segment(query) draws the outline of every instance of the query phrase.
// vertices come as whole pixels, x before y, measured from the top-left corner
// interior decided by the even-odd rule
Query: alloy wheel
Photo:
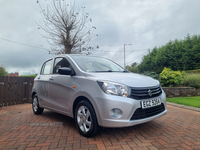
[[[34,97],[33,102],[33,108],[36,113],[38,109],[38,102],[37,97]]]
[[[77,121],[78,125],[82,132],[86,133],[90,130],[92,122],[92,118],[90,112],[88,108],[84,106],[80,106],[82,107],[79,107],[77,114]]]

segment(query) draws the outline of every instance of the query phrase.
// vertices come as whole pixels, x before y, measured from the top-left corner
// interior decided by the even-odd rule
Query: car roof
[[[68,57],[73,58],[70,56],[79,56],[92,57],[100,57],[98,56],[93,56],[89,55],[75,54],[58,54],[60,55],[56,55],[52,58],[61,57]]]

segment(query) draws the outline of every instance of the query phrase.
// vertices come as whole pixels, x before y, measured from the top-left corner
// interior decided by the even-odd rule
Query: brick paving
[[[91,138],[87,138],[80,136],[77,130],[76,131],[74,120],[68,117],[51,111],[45,110],[43,114],[38,116],[34,115],[31,108],[31,104],[24,104],[22,105],[18,105],[0,108],[0,149],[35,150],[57,149],[60,150],[66,149],[67,150],[73,149],[74,150],[82,149],[87,150],[102,150],[106,149],[111,150],[165,150],[171,149],[172,150],[191,150],[193,149],[200,150],[200,112],[177,107],[169,105],[167,105],[168,111],[167,115],[153,121],[144,124],[133,126],[133,127],[113,129],[109,128],[102,129],[101,133],[95,137]]]

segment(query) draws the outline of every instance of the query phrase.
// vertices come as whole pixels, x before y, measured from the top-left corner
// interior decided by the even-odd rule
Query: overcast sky
[[[85,11],[89,13],[92,19],[92,23],[96,28],[97,37],[93,38],[91,44],[92,46],[99,45],[97,52],[93,52],[93,55],[100,56],[111,59],[123,66],[124,58],[124,44],[133,44],[126,46],[126,65],[130,65],[134,62],[140,62],[142,58],[148,51],[148,49],[152,50],[156,46],[158,47],[166,44],[169,40],[182,39],[188,34],[192,35],[196,34],[200,34],[200,0],[100,0],[76,0],[77,7],[85,7]],[[40,20],[40,8],[36,0],[0,0],[0,66],[4,66],[9,73],[14,72],[18,72],[21,74],[33,74],[37,73],[43,61],[52,57],[44,48],[48,48],[48,45],[43,37],[39,34],[37,22]],[[45,7],[47,0],[39,0],[40,4]]]

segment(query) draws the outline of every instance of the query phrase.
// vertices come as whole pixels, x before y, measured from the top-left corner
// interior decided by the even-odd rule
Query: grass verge
[[[179,97],[171,98],[167,98],[167,102],[170,102],[179,104],[188,106],[200,108],[200,96],[196,96],[198,97]]]

